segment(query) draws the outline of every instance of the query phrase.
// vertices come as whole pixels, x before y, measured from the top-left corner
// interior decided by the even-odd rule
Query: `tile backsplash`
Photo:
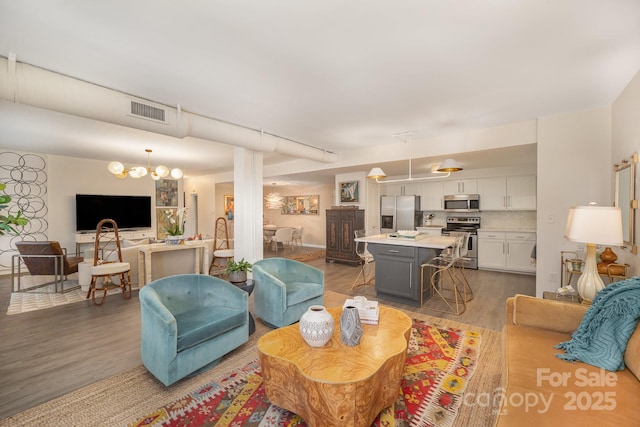
[[[432,220],[433,225],[446,225],[446,217],[451,216],[479,216],[481,219],[481,228],[488,228],[515,229],[536,230],[536,219],[537,221],[536,211],[482,211],[478,213],[460,214],[456,213],[434,212],[435,216]]]
[[[481,218],[481,227],[483,228],[528,229],[535,230],[537,218],[536,211],[497,211],[493,212],[480,212],[479,215]]]

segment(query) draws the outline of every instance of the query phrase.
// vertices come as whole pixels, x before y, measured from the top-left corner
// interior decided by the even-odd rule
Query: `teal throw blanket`
[[[640,276],[609,285],[597,294],[578,328],[572,335],[571,340],[558,344],[555,348],[566,350],[564,354],[556,354],[559,358],[570,361],[581,361],[600,368],[611,371],[621,370],[625,367],[623,357],[629,338],[636,328],[640,314]]]

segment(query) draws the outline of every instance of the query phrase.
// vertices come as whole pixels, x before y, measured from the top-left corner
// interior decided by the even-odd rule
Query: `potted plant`
[[[229,281],[232,283],[242,283],[247,281],[247,272],[251,272],[251,263],[245,261],[243,257],[239,262],[232,260],[228,261],[226,271],[229,276]]]
[[[165,230],[169,237],[168,236],[167,242],[170,244],[179,244],[185,241],[183,237],[186,219],[186,208],[179,208],[174,217],[172,210],[170,209],[165,212],[168,219],[169,225]]]
[[[21,211],[18,211],[17,215],[15,216],[9,213],[5,215],[0,214],[0,235],[4,235],[7,233],[18,234],[13,226],[23,226],[28,223],[28,219],[23,216]],[[9,206],[7,204],[11,201],[11,197],[5,193],[0,196],[0,210],[5,209]],[[6,183],[0,183],[0,191],[4,191],[6,187]]]

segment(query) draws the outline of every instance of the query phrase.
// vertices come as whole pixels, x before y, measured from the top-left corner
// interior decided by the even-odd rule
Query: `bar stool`
[[[368,279],[365,268],[368,265],[375,262],[373,255],[369,252],[367,247],[367,243],[363,242],[355,242],[355,248],[356,254],[360,257],[362,261],[362,265],[361,270],[354,282],[351,288],[352,290],[359,286],[365,285],[369,284],[374,277],[375,273],[376,272],[372,273]],[[366,230],[355,230],[354,233],[356,239],[361,238],[366,236]],[[359,283],[359,279],[362,274],[363,279],[362,283]]]
[[[459,276],[459,279],[463,286],[462,292],[465,302],[470,302],[473,298],[473,293],[466,276],[464,266],[464,258],[468,252],[468,245],[470,237],[470,232],[449,232],[449,235],[455,237],[462,237],[462,241],[458,251],[452,250],[440,256],[451,257],[453,262],[454,273]]]
[[[464,283],[460,281],[454,267],[454,261],[459,257],[460,249],[464,241],[464,236],[453,236],[456,238],[450,252],[446,252],[442,255],[437,256],[420,266],[421,284],[421,299],[425,291],[424,274],[424,270],[428,268],[431,270],[429,281],[429,291],[432,301],[436,296],[446,305],[447,309],[442,309],[430,307],[425,307],[429,310],[446,313],[452,313],[456,315],[462,314],[466,309],[466,303],[465,298],[460,289],[465,289]]]

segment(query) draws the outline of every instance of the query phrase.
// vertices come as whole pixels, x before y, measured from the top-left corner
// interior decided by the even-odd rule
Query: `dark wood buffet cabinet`
[[[356,265],[361,263],[360,257],[356,254],[355,239],[354,231],[365,228],[364,219],[365,210],[355,209],[343,208],[345,209],[326,209],[326,262],[334,261]]]

